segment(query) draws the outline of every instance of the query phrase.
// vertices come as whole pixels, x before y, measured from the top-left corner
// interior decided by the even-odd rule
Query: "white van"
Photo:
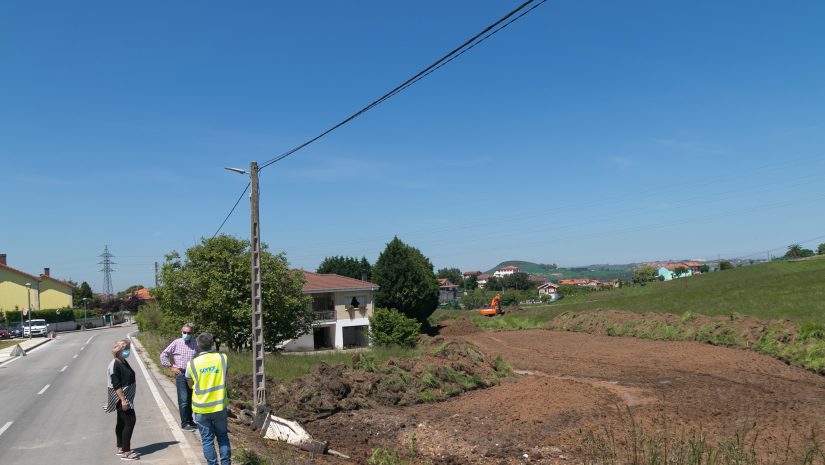
[[[33,319],[30,321],[25,321],[23,325],[23,336],[28,337],[39,336],[47,337],[48,331],[48,325],[44,319]]]

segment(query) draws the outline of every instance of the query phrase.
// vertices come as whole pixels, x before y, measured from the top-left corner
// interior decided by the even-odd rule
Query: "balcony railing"
[[[315,313],[315,317],[316,321],[325,321],[336,320],[335,310],[318,311],[316,309]]]

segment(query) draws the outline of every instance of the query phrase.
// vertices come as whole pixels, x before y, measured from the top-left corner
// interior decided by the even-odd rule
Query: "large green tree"
[[[462,272],[457,268],[440,268],[436,274],[437,278],[444,278],[448,279],[451,283],[459,286],[463,285],[463,281]]]
[[[790,244],[783,258],[801,258],[813,256],[814,252],[810,249],[805,249],[799,244]]]
[[[817,250],[817,254],[820,255],[825,255],[825,243],[822,243],[818,245]]]
[[[210,239],[203,239],[201,243],[187,250],[183,258],[176,251],[167,255],[160,274],[160,284],[153,292],[162,311],[179,323],[192,320],[198,327],[198,331],[209,331],[234,351],[248,347],[251,341],[251,321],[250,242],[226,235],[221,235]],[[300,271],[290,271],[284,254],[274,255],[268,252],[266,245],[262,244],[260,258],[261,265],[262,303],[265,348],[272,351],[279,343],[296,337],[309,331],[315,315],[308,304],[310,299],[302,295],[303,276]]]
[[[81,284],[73,289],[73,297],[72,297],[74,306],[78,308],[82,308],[84,303],[83,302],[83,298],[87,298],[87,305],[92,309],[92,303],[94,296],[91,288],[87,281],[83,281]]]
[[[354,257],[332,256],[324,259],[317,269],[317,273],[331,273],[349,277],[356,279],[364,279],[369,280],[371,277],[372,267],[367,259],[363,256],[360,260]]]
[[[416,248],[404,243],[396,236],[380,255],[373,268],[373,282],[380,286],[375,297],[377,307],[394,308],[411,318],[415,319],[426,326],[428,318],[438,306],[438,293],[439,287],[430,261]]]
[[[633,283],[644,283],[656,280],[657,278],[657,270],[653,266],[649,265],[641,265],[634,270]]]

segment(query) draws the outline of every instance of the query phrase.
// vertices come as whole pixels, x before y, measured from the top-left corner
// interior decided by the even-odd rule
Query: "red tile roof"
[[[303,271],[305,282],[302,289],[302,293],[315,293],[342,290],[376,290],[380,287],[373,283],[335,274],[321,274],[305,271]]]
[[[138,299],[143,301],[148,300],[153,300],[156,298],[155,297],[151,295],[150,290],[146,288],[142,288],[132,292],[132,295],[136,296]]]
[[[540,288],[538,289],[550,287],[554,288],[558,288],[560,286],[551,282],[546,282],[548,283],[545,283],[538,287]]]
[[[516,266],[512,265],[508,265],[501,268],[498,270],[517,270],[520,269]]]

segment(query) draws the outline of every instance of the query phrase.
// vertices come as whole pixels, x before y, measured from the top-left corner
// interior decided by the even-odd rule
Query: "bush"
[[[33,310],[31,313],[31,319],[45,319],[47,323],[55,323],[75,320],[73,309],[66,307],[68,308],[41,310]],[[16,310],[4,311],[4,318],[7,324],[14,324],[20,321],[20,311]],[[24,320],[25,322],[29,319],[28,315],[25,315]]]
[[[409,318],[394,309],[388,309],[380,308],[375,310],[374,314],[369,318],[370,322],[370,339],[374,345],[383,346],[393,345],[408,346],[414,346],[422,325],[414,319]]]
[[[143,332],[153,332],[165,334],[176,334],[185,321],[177,321],[181,319],[172,317],[165,314],[156,303],[148,303],[141,306],[135,317],[139,330]]]

